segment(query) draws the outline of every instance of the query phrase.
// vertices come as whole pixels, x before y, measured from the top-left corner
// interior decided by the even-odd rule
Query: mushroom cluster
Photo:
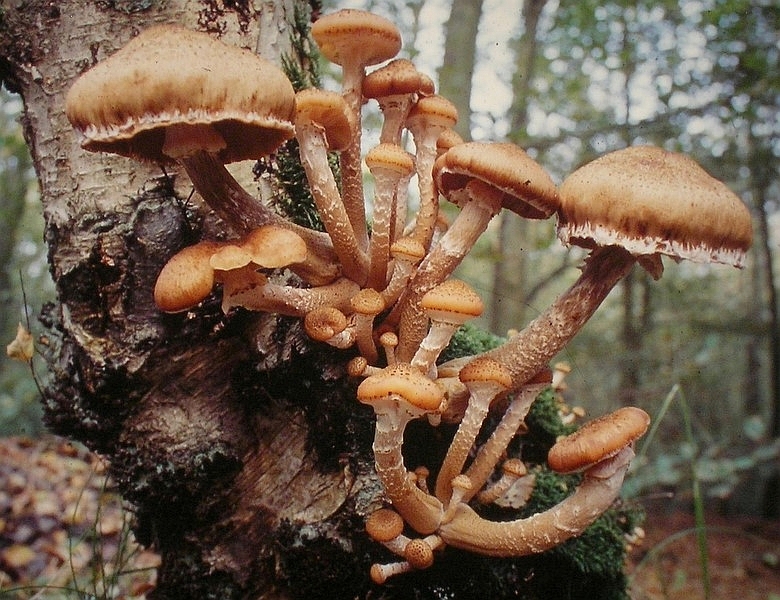
[[[356,399],[376,411],[374,460],[390,506],[368,517],[367,533],[399,557],[396,563],[373,566],[371,576],[378,583],[397,573],[428,567],[441,547],[450,546],[485,555],[507,557],[541,552],[581,533],[614,502],[631,459],[633,442],[645,432],[650,417],[640,408],[625,407],[588,423],[551,447],[547,464],[557,472],[582,472],[581,483],[569,497],[546,511],[515,521],[495,522],[480,515],[480,506],[500,501],[511,489],[533,489],[533,477],[519,458],[506,456],[510,442],[523,432],[524,419],[537,394],[553,382],[548,364],[587,321],[617,282],[637,263],[657,278],[662,272],[661,256],[740,265],[752,240],[751,218],[741,200],[687,157],[655,147],[642,145],[609,153],[576,170],[558,187],[542,167],[514,143],[464,142],[452,131],[458,116],[451,102],[436,94],[432,80],[399,54],[401,34],[389,20],[360,10],[343,10],[320,17],[310,31],[324,57],[342,67],[342,92],[308,89],[296,92],[281,70],[249,51],[227,46],[207,35],[169,24],[150,28],[76,80],[67,97],[67,114],[87,150],[111,152],[145,161],[178,163],[188,174],[197,192],[233,232],[230,240],[203,241],[176,254],[161,271],[153,295],[162,312],[190,311],[219,287],[225,312],[238,308],[297,316],[312,339],[344,351],[350,375],[361,378]],[[494,350],[440,364],[439,357],[458,327],[481,314],[483,304],[474,289],[451,276],[491,221],[503,209],[529,219],[557,218],[560,240],[589,249],[579,280],[538,317]],[[224,166],[231,161],[263,159],[294,137],[324,232],[299,227],[273,212],[240,185]],[[443,463],[408,470],[402,453],[406,424],[424,417],[434,428],[443,420],[459,423]],[[362,154],[363,105],[375,101],[384,115],[379,145]],[[504,413],[485,443],[476,445],[489,409],[499,406]],[[442,198],[460,207],[459,214],[447,225],[438,206]],[[363,188],[363,163],[374,180],[373,197],[367,200]],[[340,182],[329,165],[330,153],[339,154]],[[298,276],[284,281],[269,276],[282,268]]]

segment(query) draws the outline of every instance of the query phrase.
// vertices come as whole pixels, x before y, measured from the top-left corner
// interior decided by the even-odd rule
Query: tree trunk
[[[64,114],[64,96],[75,77],[153,23],[175,22],[214,34],[225,42],[251,48],[277,62],[289,52],[295,12],[310,10],[303,2],[203,2],[191,0],[91,2],[72,1],[11,3],[0,12],[1,78],[24,98],[24,130],[40,181],[50,266],[57,288],[58,302],[43,311],[45,347],[51,375],[45,390],[45,420],[51,429],[107,456],[122,494],[135,505],[137,538],[156,547],[163,557],[154,598],[298,597],[314,586],[321,590],[349,588],[350,598],[367,588],[370,558],[360,545],[366,544],[359,519],[378,503],[380,489],[373,479],[370,456],[371,410],[354,409],[355,397],[331,353],[310,353],[297,324],[266,315],[223,315],[216,299],[190,314],[162,315],[154,306],[151,293],[157,273],[172,253],[202,237],[231,233],[191,193],[185,174],[81,149]],[[309,560],[317,569],[297,570]]]
[[[524,287],[527,283],[526,278],[527,265],[526,253],[529,248],[529,226],[526,220],[504,211],[500,217],[500,225],[497,258],[495,264],[489,314],[491,331],[503,336],[511,329],[521,327],[524,323]],[[523,146],[527,140],[528,98],[531,83],[534,76],[537,51],[537,34],[539,21],[547,0],[524,0],[522,10],[525,31],[516,46],[516,60],[517,68],[513,76],[513,104],[511,108],[511,119],[510,140]]]
[[[457,109],[459,118],[455,130],[467,141],[471,139],[471,113],[470,104],[476,53],[476,40],[482,9],[482,0],[453,0],[445,29],[445,45],[443,63],[439,70],[439,93],[453,102]]]

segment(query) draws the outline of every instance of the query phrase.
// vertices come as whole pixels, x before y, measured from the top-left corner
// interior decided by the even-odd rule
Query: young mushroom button
[[[688,158],[653,146],[639,146],[613,152],[585,165],[570,175],[561,186],[561,206],[559,212],[559,237],[566,242],[592,249],[578,280],[547,309],[504,345],[486,354],[502,362],[511,370],[515,387],[520,385],[550,361],[581,328],[617,283],[632,267],[637,260],[657,278],[662,272],[661,254],[665,254],[677,259],[723,262],[739,266],[752,240],[752,226],[749,211],[735,195]]]
[[[202,241],[194,245],[187,247],[175,254],[166,264],[158,276],[154,290],[154,301],[161,311],[174,313],[190,309],[197,305],[211,293],[215,282],[215,273],[209,262],[212,254],[220,249],[223,244],[209,241]]]

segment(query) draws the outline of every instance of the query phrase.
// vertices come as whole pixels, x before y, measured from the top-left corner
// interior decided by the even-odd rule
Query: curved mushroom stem
[[[329,284],[339,276],[338,264],[330,239],[326,234],[295,225],[275,213],[245,190],[215,156],[204,151],[198,151],[180,160],[194,187],[206,203],[210,207],[232,228],[242,236],[262,225],[273,224],[293,231],[303,238],[309,250],[307,257],[302,263],[291,266],[291,270],[313,285]]]
[[[554,507],[526,518],[508,522],[495,522],[484,519],[466,504],[459,504],[451,520],[441,525],[438,532],[446,544],[483,555],[498,557],[512,557],[544,552],[581,533],[606,510],[618,496],[624,477],[634,453],[630,447],[626,447],[613,457],[606,459],[585,472],[583,480],[573,493]]]
[[[433,533],[439,525],[443,511],[442,504],[435,498],[427,494],[413,483],[404,465],[401,451],[405,427],[415,416],[406,411],[399,410],[395,412],[377,412],[375,436],[373,447],[376,469],[394,509],[403,517],[405,522],[417,532],[423,534]]]
[[[479,356],[487,356],[503,364],[511,373],[514,389],[519,388],[544,367],[576,334],[594,313],[612,289],[630,270],[636,261],[634,256],[619,246],[607,246],[595,248],[586,260],[579,278],[569,289],[560,296],[540,315],[504,344]]]
[[[256,274],[255,280],[245,280],[233,284],[226,281],[223,293],[223,310],[227,312],[231,307],[240,306],[250,310],[275,313],[289,316],[302,317],[318,307],[331,306],[345,312],[350,310],[350,298],[360,290],[357,284],[346,278],[340,278],[331,284],[310,288],[300,288],[270,283],[261,274]]]

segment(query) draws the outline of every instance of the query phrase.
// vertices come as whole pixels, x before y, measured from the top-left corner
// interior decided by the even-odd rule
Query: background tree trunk
[[[305,595],[309,586],[348,588],[352,598],[368,585],[369,553],[356,551],[364,541],[361,517],[378,501],[380,488],[374,482],[369,458],[372,413],[355,408],[355,399],[331,355],[309,352],[296,324],[269,316],[241,315],[225,318],[215,300],[194,314],[162,315],[153,304],[151,292],[157,274],[169,255],[200,238],[231,233],[191,194],[186,175],[118,157],[82,151],[64,114],[64,95],[75,77],[153,23],[174,22],[209,32],[226,42],[251,48],[278,63],[289,51],[297,11],[306,18],[310,7],[301,2],[203,2],[191,0],[86,2],[65,0],[11,3],[0,12],[1,79],[25,100],[24,129],[40,182],[51,270],[59,300],[43,312],[45,350],[51,373],[44,399],[47,424],[53,431],[82,442],[109,457],[113,475],[124,497],[134,503],[137,519],[135,530],[140,542],[154,545],[163,556],[155,598],[289,597]],[[298,569],[308,560],[318,569]]]

